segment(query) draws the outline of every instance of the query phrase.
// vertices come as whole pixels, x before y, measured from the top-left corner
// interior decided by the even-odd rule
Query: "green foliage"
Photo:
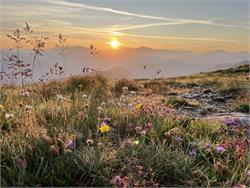
[[[250,107],[249,108],[249,103],[239,103],[241,104],[237,104],[237,106],[235,108],[236,111],[245,113],[249,113]]]
[[[66,90],[71,93],[73,93],[76,91],[83,91],[96,90],[94,89],[99,88],[103,89],[104,92],[106,88],[107,90],[107,82],[106,78],[101,75],[97,75],[95,76],[73,76],[68,80],[66,82]]]
[[[138,84],[134,81],[125,79],[120,79],[122,80],[118,80],[115,84],[113,88],[113,92],[119,95],[120,94],[122,93],[122,88],[124,87],[128,87],[128,90],[131,91],[137,91],[139,88]]]
[[[219,89],[219,93],[224,96],[231,94],[236,95],[244,95],[244,94],[247,90],[247,88],[239,83],[231,83],[227,85],[225,85]]]
[[[176,97],[170,97],[169,99],[168,97],[167,104],[169,105],[176,106],[174,107],[179,107],[185,105],[189,105],[189,104],[185,99]]]

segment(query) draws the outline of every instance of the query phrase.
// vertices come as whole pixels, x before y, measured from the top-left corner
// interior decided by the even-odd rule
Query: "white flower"
[[[122,86],[122,90],[128,90],[128,87],[124,86],[123,88]]]
[[[62,95],[58,94],[57,95],[57,100],[65,100],[65,99]]]
[[[136,95],[136,92],[134,91],[130,91],[130,94],[135,95]]]
[[[100,112],[104,109],[100,106],[98,106],[97,109],[98,112]]]
[[[25,97],[30,97],[30,92],[26,91],[27,92],[22,92],[21,95]]]
[[[123,94],[127,94],[128,92],[128,87],[122,87],[122,90]]]
[[[88,95],[84,94],[83,93],[82,98],[86,99],[87,97],[88,99]]]
[[[6,113],[5,116],[6,119],[12,119],[14,116],[14,114],[8,113]]]
[[[131,103],[129,103],[128,106],[129,108],[133,108],[134,105]]]
[[[25,110],[30,110],[34,108],[30,105],[25,105],[24,109],[25,107]]]

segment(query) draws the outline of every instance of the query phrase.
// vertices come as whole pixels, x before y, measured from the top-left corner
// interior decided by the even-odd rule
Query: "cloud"
[[[50,0],[46,1],[48,2],[55,5],[60,5],[68,7],[72,7],[79,8],[86,10],[92,10],[102,12],[114,13],[115,14],[127,16],[132,17],[147,19],[154,20],[164,21],[171,22],[175,22],[173,23],[179,22],[179,24],[200,24],[213,26],[228,27],[235,27],[239,28],[250,29],[247,27],[243,27],[236,25],[229,25],[225,24],[217,23],[213,21],[208,19],[208,20],[188,19],[172,18],[156,16],[149,15],[143,14],[134,13],[125,11],[118,10],[106,7],[101,7],[88,5],[81,3],[69,2],[62,0],[54,1]],[[150,26],[153,27],[153,25]],[[176,24],[171,24],[174,25]]]
[[[215,38],[208,38],[192,37],[186,37],[170,36],[163,36],[147,35],[139,35],[135,34],[123,33],[123,36],[133,37],[140,38],[158,39],[169,40],[186,40],[199,41],[203,41],[220,42],[233,42],[236,40],[231,40]]]
[[[163,23],[159,23],[145,24],[138,25],[122,26],[113,26],[109,28],[105,28],[108,30],[117,32],[120,31],[132,30],[137,29],[146,28],[160,26],[175,25],[179,25],[184,23],[178,22],[161,22]]]

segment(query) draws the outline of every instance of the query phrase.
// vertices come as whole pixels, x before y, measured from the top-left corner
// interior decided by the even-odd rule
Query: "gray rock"
[[[239,120],[241,124],[241,125],[246,126],[250,126],[250,117],[243,117],[239,118]]]

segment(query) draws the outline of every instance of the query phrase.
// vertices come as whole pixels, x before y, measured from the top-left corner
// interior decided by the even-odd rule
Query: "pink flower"
[[[153,128],[153,124],[149,122],[145,125],[144,129],[145,127],[145,129],[149,129]]]
[[[25,159],[19,159],[19,163],[22,168],[26,168],[28,164],[28,161]]]
[[[122,178],[118,175],[114,177],[114,183],[116,187],[120,187],[122,184]]]

